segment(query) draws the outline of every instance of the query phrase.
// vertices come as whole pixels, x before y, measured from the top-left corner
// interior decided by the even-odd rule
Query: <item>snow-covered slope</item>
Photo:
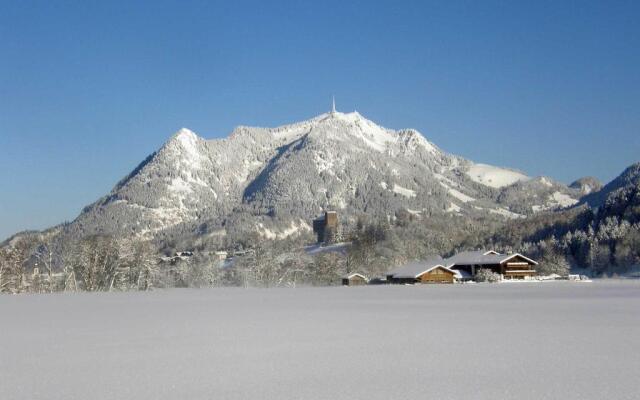
[[[372,216],[393,217],[399,209],[412,210],[416,216],[424,212],[464,217],[482,215],[493,218],[514,218],[541,210],[565,206],[574,201],[572,191],[562,185],[544,178],[536,180],[516,171],[475,163],[443,151],[414,129],[394,130],[381,127],[358,113],[329,112],[301,122],[274,128],[237,127],[226,139],[205,140],[187,129],[182,129],[113,188],[111,193],[86,208],[67,230],[72,236],[103,232],[138,235],[149,237],[179,237],[185,234],[224,234],[241,231],[255,231],[267,237],[279,238],[309,230],[302,224],[327,208],[338,209],[345,218],[365,213]]]
[[[574,189],[579,190],[582,195],[587,195],[591,193],[596,192],[602,189],[603,185],[597,178],[593,177],[584,177],[578,179],[570,184],[569,187]]]
[[[607,199],[609,197],[613,194],[618,191],[640,186],[640,162],[633,164],[627,168],[618,176],[599,190],[591,192],[582,198],[581,202],[589,205],[593,207],[599,207],[603,205]]]
[[[478,183],[495,188],[499,188],[511,185],[517,182],[530,180],[530,178],[523,173],[508,169],[501,168],[485,164],[472,164],[466,172],[470,179]]]

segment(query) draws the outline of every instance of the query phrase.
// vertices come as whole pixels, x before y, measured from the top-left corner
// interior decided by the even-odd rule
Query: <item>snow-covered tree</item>
[[[479,269],[476,273],[476,274],[475,278],[477,282],[497,282],[501,280],[501,279],[500,275],[494,272],[489,269],[483,268],[484,269]]]

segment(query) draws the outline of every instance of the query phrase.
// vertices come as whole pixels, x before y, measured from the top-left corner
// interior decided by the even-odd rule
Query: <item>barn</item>
[[[345,286],[359,286],[366,285],[368,284],[368,280],[364,275],[357,273],[350,273],[352,274],[347,275],[342,278],[342,284]]]
[[[426,260],[413,262],[396,269],[387,274],[387,281],[391,283],[400,284],[413,284],[417,283],[430,284],[452,284],[456,279],[456,272],[446,267],[442,258],[438,257],[432,257]]]

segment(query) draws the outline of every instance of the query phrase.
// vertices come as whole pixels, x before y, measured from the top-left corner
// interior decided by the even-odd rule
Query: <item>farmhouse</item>
[[[461,252],[443,261],[444,265],[451,269],[474,277],[479,269],[489,269],[494,272],[500,274],[503,279],[529,279],[536,274],[535,266],[537,262],[518,253],[508,255],[498,253],[492,250],[486,251],[482,250],[480,251],[473,251]]]
[[[401,284],[410,283],[408,284],[419,283],[454,283],[456,272],[444,265],[444,261],[440,256],[435,256],[423,261],[412,262],[406,265],[392,271],[387,274],[387,281],[391,283]]]
[[[535,275],[537,262],[518,253],[512,254],[500,254],[492,250],[486,251],[464,251],[444,260],[438,256],[433,256],[423,261],[412,262],[387,273],[385,283],[407,284],[420,283],[449,283],[470,281],[475,279],[477,272],[482,269],[488,269],[498,274],[505,280],[529,279]]]
[[[370,282],[369,281],[364,275],[357,273],[352,273],[342,278],[342,284],[345,286],[357,286],[366,285]]]

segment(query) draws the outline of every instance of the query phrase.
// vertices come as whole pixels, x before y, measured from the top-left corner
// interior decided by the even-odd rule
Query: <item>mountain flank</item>
[[[310,231],[310,221],[326,209],[338,210],[347,221],[354,222],[358,215],[393,218],[402,209],[418,216],[439,215],[465,219],[485,218],[495,220],[522,218],[540,212],[572,206],[579,201],[584,189],[570,187],[546,177],[532,178],[519,171],[477,163],[444,151],[413,129],[393,130],[381,127],[356,112],[346,113],[333,111],[304,121],[275,128],[238,127],[225,139],[206,140],[187,129],[181,129],[115,186],[110,193],[85,208],[76,220],[64,227],[63,234],[73,239],[95,234],[131,235],[147,239],[168,240],[205,235],[234,236],[256,232],[265,237],[281,238]]]

